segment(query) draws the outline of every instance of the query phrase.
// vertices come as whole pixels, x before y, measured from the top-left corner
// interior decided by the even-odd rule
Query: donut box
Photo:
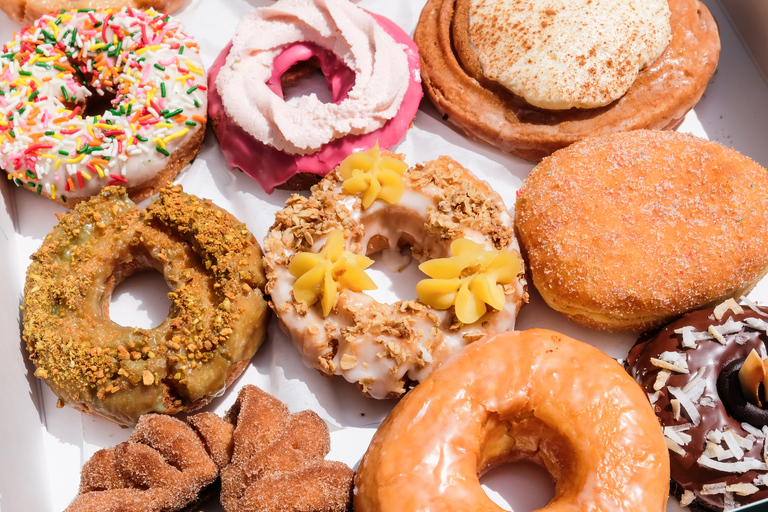
[[[20,308],[28,259],[54,225],[63,207],[16,189],[5,179],[0,187],[0,251],[4,259],[0,271],[0,322],[4,332],[0,350],[0,387],[6,391],[0,400],[4,416],[0,423],[0,511],[31,510],[52,512],[65,509],[77,492],[81,465],[97,450],[127,440],[131,431],[66,407],[58,409],[55,395],[34,375],[20,336]],[[768,164],[768,145],[764,144],[768,108],[768,85],[762,78],[768,70],[768,41],[756,20],[768,19],[768,7],[758,0],[704,0],[720,24],[722,50],[718,70],[698,105],[689,113],[679,130],[721,142],[764,165]],[[326,379],[302,363],[301,357],[272,317],[265,342],[241,377],[205,409],[221,414],[235,402],[239,388],[254,383],[287,404],[292,413],[311,408],[329,424],[332,445],[329,457],[356,467],[376,429],[396,402],[367,399],[342,379]],[[464,137],[445,122],[429,102],[424,100],[411,128],[395,150],[406,155],[409,165],[448,155],[486,181],[501,195],[509,208],[515,203],[516,192],[534,165]],[[215,137],[210,131],[197,158],[175,178],[189,192],[211,200],[241,219],[261,242],[290,193],[278,190],[270,195],[243,173],[228,169]],[[270,5],[270,0],[189,0],[176,15],[198,41],[204,65],[210,66],[232,35],[237,22],[254,6]],[[154,326],[162,321],[168,308],[167,289],[158,273],[135,274],[116,289],[110,308],[112,318],[123,325]],[[544,506],[554,491],[547,474],[531,465],[510,465],[496,469],[482,478],[488,494],[508,509],[531,510]],[[518,329],[546,327],[594,345],[615,358],[625,358],[637,334],[600,332],[574,325],[545,305],[532,286],[530,303],[520,310]],[[412,35],[424,2],[360,0],[360,6],[390,19]],[[386,267],[375,263],[373,275],[381,289],[374,292],[379,301],[416,296],[412,285],[418,273],[413,263],[388,284]],[[750,294],[751,300],[768,304],[768,281],[764,280]],[[0,36],[7,41],[17,26],[4,16],[0,20]],[[213,499],[198,510],[219,511],[221,506]],[[667,508],[671,511],[683,510],[673,498]]]

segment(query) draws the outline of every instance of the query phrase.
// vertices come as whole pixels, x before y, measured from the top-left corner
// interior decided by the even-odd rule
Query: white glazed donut
[[[4,46],[0,63],[0,165],[15,183],[71,207],[109,185],[125,186],[133,200],[141,200],[158,190],[192,159],[202,143],[205,130],[207,102],[206,77],[198,52],[197,44],[174,19],[158,12],[124,8],[99,10],[85,9],[43,16],[33,26],[23,28],[13,41]],[[97,102],[107,109],[101,114],[91,111]]]
[[[376,146],[371,151],[355,153],[314,187],[310,197],[291,196],[265,240],[265,264],[272,304],[283,328],[303,355],[305,363],[326,375],[341,375],[374,399],[402,395],[411,384],[421,381],[453,353],[491,330],[513,330],[518,309],[527,300],[523,265],[510,216],[499,195],[448,156],[406,170],[407,164],[390,155],[380,157]],[[383,251],[382,257],[399,257],[402,245],[410,245],[422,271],[435,279],[423,279],[417,286],[418,298],[383,305],[362,291],[376,287],[363,270],[373,262],[365,256]]]

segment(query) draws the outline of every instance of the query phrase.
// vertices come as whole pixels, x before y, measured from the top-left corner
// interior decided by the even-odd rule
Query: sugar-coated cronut
[[[234,425],[234,450],[230,463],[222,472],[221,504],[226,512],[343,512],[350,509],[351,502],[353,471],[343,463],[323,459],[330,450],[330,439],[327,426],[313,411],[307,411],[291,414],[283,403],[256,387],[249,384],[242,389],[235,404],[227,413],[227,420]]]
[[[184,0],[6,0],[0,3],[0,8],[12,19],[23,25],[31,25],[39,18],[46,14],[57,12],[62,10],[71,11],[81,9],[128,7],[140,9],[147,9],[151,8],[164,13],[173,13]]]
[[[3,49],[0,64],[4,71],[0,79],[0,127],[0,166],[15,184],[70,208],[110,185],[125,186],[131,199],[138,202],[156,193],[193,159],[202,144],[205,132],[207,100],[205,72],[196,42],[178,21],[163,13],[111,6],[107,9],[50,10],[30,27],[23,27]]]
[[[338,375],[357,385],[364,394],[377,398],[396,397],[424,378],[461,347],[482,337],[487,330],[513,330],[518,310],[527,300],[523,265],[509,212],[498,194],[454,160],[444,157],[409,168],[400,155],[379,153],[377,148],[371,151],[354,153],[314,188],[310,197],[293,195],[281,211],[264,242],[269,295],[282,327],[300,351],[306,364],[329,376]],[[410,246],[413,257],[421,262],[420,269],[431,278],[418,282],[415,297],[405,297],[393,304],[381,303],[363,291],[377,288],[364,271],[373,261],[366,256],[375,254],[393,270],[407,266],[412,258],[401,255],[402,246]]]
[[[672,39],[659,58],[640,71],[629,89],[618,99],[603,107],[548,110],[534,107],[502,85],[486,77],[470,37],[470,9],[478,3],[493,4],[476,0],[427,0],[414,34],[422,60],[422,76],[425,92],[447,121],[462,130],[470,137],[527,160],[537,161],[557,150],[584,138],[635,129],[672,129],[682,121],[685,115],[699,100],[716,68],[720,50],[719,32],[715,20],[699,0],[670,0]],[[479,12],[474,14],[492,27],[487,34],[494,44],[503,44],[506,34],[516,42],[522,41],[524,47],[536,49],[552,41],[564,41],[563,50],[576,53],[576,61],[582,61],[590,80],[594,74],[609,76],[614,69],[623,69],[636,53],[603,60],[606,67],[601,70],[586,62],[604,51],[599,37],[592,41],[581,34],[585,31],[602,31],[601,25],[611,16],[595,16],[582,27],[576,26],[572,38],[557,32],[541,34],[537,31],[561,27],[560,21],[570,21],[571,17],[560,20],[556,2],[542,2],[543,10],[539,24],[529,27],[520,22],[510,23],[502,16]],[[526,71],[533,69],[533,76],[544,76],[550,68],[582,69],[577,65],[565,64],[556,53],[544,47],[537,61],[526,55],[520,65]],[[530,9],[529,2],[505,2],[507,9]],[[643,22],[632,35],[651,25]],[[580,48],[575,42],[576,38],[588,43]],[[583,10],[591,8],[587,1]]]
[[[108,187],[64,216],[32,257],[25,287],[23,335],[31,359],[37,367],[35,375],[45,380],[64,403],[123,425],[134,424],[142,414],[150,412],[173,413],[196,410],[220,393],[243,371],[265,337],[268,309],[262,293],[265,283],[260,246],[242,223],[209,201],[184,193],[179,185],[163,189],[154,202],[141,212],[120,187]],[[146,268],[160,271],[171,289],[169,296],[172,302],[167,319],[151,330],[122,326],[109,319],[109,301],[113,288],[132,273]]]
[[[642,331],[659,326],[688,311],[741,295],[753,287],[768,270],[768,175],[761,165],[722,145],[683,133],[642,130],[588,139],[557,152],[541,162],[526,179],[518,194],[515,212],[516,227],[531,271],[532,281],[547,304],[579,324],[606,330]]]
[[[211,413],[203,413],[211,417],[205,420],[206,428],[194,429],[180,420],[164,415],[151,414],[142,416],[128,441],[96,452],[83,466],[78,495],[64,512],[169,512],[179,510],[199,500],[201,491],[218,478],[220,468],[207,449],[207,440],[219,436],[217,429],[222,428],[226,430],[226,422]],[[215,422],[223,425],[214,428]],[[231,443],[231,432],[227,441]]]
[[[656,332],[647,333],[640,338],[627,357],[628,371],[648,394],[663,429],[670,455],[673,493],[682,504],[696,511],[724,511],[768,498],[768,470],[766,466],[766,436],[768,432],[768,410],[750,402],[745,395],[740,384],[740,372],[752,350],[758,362],[765,357],[768,340],[768,309],[738,304],[732,298],[714,308],[704,309],[687,314]],[[765,402],[765,395],[761,392],[760,401]],[[763,374],[765,365],[758,363]]]
[[[595,348],[552,331],[534,330],[493,334],[464,348],[401,399],[379,428],[359,466],[355,482],[355,510],[359,512],[419,511],[430,512],[501,511],[482,489],[477,476],[507,461],[530,460],[548,469],[555,483],[555,496],[543,510],[587,510],[603,512],[662,512],[666,507],[669,484],[669,460],[662,434],[645,394],[617,362]]]

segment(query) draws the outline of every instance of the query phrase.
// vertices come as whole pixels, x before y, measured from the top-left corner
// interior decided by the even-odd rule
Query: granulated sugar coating
[[[548,304],[577,323],[600,329],[640,331],[658,326],[687,311],[748,292],[764,275],[768,265],[768,177],[765,168],[723,145],[676,132],[636,131],[600,138],[591,138],[554,153],[534,169],[520,189],[516,206],[516,226],[529,261],[534,285]]]

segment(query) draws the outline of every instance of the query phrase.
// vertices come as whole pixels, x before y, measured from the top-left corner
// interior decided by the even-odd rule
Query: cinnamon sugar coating
[[[197,501],[201,490],[216,480],[220,470],[206,450],[202,440],[188,425],[170,416],[152,414],[141,417],[135,430],[127,442],[97,452],[83,466],[79,494],[64,512],[168,512],[178,510]]]
[[[179,185],[162,190],[157,200],[141,213],[122,188],[110,187],[64,216],[33,257],[26,276],[23,336],[38,377],[43,378],[66,404],[124,425],[135,423],[140,415],[149,412],[175,413],[194,410],[205,404],[240,374],[263,340],[268,316],[262,292],[265,282],[259,245],[241,222],[209,202],[184,193]],[[167,319],[153,329],[125,327],[109,320],[109,298],[116,284],[142,268],[160,270],[169,286],[172,303]]]
[[[227,413],[227,420],[235,425],[234,436],[234,452],[230,463],[222,472],[221,503],[226,512],[342,512],[350,509],[352,488],[353,471],[343,463],[323,460],[330,449],[330,439],[327,426],[313,411],[307,411],[291,414],[283,403],[255,386],[247,385],[241,391],[235,404]]]
[[[768,176],[764,167],[722,145],[682,133],[653,131],[637,131],[581,141],[546,158],[532,171],[519,191],[515,214],[516,225],[531,271],[533,282],[546,302],[575,322],[600,329],[640,331],[660,326],[685,312],[747,293],[768,271]]]

